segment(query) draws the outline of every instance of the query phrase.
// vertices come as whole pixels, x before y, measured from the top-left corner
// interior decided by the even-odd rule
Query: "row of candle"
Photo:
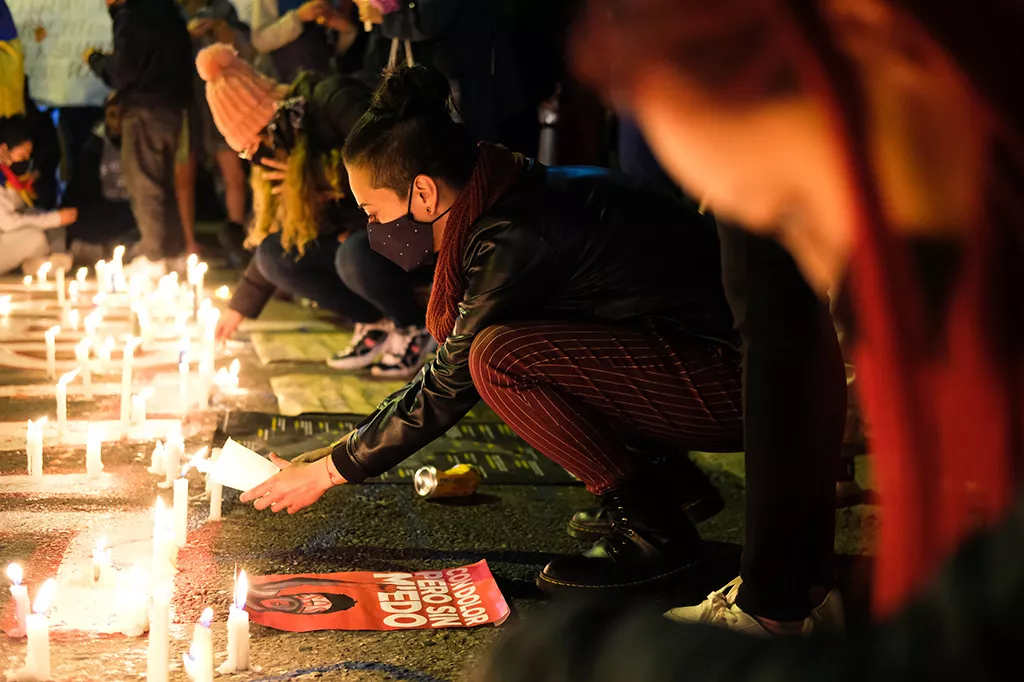
[[[156,574],[151,596],[145,575],[139,566],[134,564],[119,592],[119,631],[128,636],[137,637],[149,632],[147,652],[147,679],[151,682],[165,682],[169,679],[170,657],[170,610],[172,583]],[[13,633],[27,638],[25,665],[14,674],[18,680],[44,682],[51,679],[51,669],[48,613],[54,600],[57,584],[53,578],[46,580],[37,592],[31,610],[27,588],[22,582],[24,575],[20,565],[12,563],[7,568],[18,631]],[[249,616],[245,609],[248,591],[248,580],[244,570],[237,575],[227,622],[227,660],[217,671],[223,673],[246,671],[250,668]],[[212,632],[213,610],[206,607],[195,627],[191,647],[182,656],[184,666],[189,678],[197,682],[212,682],[214,673]],[[95,576],[102,570],[111,570],[110,550],[102,539],[93,557]]]

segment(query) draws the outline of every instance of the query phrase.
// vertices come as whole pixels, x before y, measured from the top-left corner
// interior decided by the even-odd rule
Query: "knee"
[[[335,259],[336,272],[343,283],[352,290],[363,291],[361,284],[367,279],[367,272],[368,259],[375,255],[370,248],[366,232],[360,231],[349,236],[338,247]]]
[[[474,384],[480,392],[499,383],[498,378],[507,375],[518,360],[515,352],[518,330],[510,325],[492,325],[477,334],[471,346],[469,357],[469,367]]]
[[[268,280],[278,286],[283,277],[293,270],[295,261],[284,252],[278,235],[274,234],[267,236],[256,248],[253,257],[257,267],[262,275]]]

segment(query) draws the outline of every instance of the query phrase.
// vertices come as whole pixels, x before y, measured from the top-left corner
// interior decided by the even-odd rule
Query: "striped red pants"
[[[476,337],[470,353],[470,371],[481,398],[528,444],[581,479],[590,491],[600,495],[643,475],[647,463],[625,447],[631,436],[672,446],[672,450],[742,451],[743,433],[740,355],[737,351],[678,331],[569,322],[523,322],[489,327]]]

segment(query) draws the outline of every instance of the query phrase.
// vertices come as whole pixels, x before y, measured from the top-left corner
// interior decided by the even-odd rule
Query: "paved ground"
[[[410,488],[391,484],[338,487],[308,511],[291,517],[256,512],[226,496],[223,522],[205,523],[206,506],[198,500],[190,510],[190,545],[182,551],[175,599],[172,656],[180,661],[198,613],[206,605],[226,614],[233,570],[237,564],[256,574],[366,570],[416,570],[455,566],[486,558],[513,610],[513,619],[528,617],[544,604],[532,582],[537,571],[553,554],[579,551],[581,546],[562,532],[571,512],[591,502],[580,487],[487,486],[471,504],[440,504],[416,500]],[[46,485],[29,486],[23,476],[26,456],[21,448],[0,452],[0,566],[15,559],[26,565],[31,590],[80,553],[82,543],[111,528],[115,532],[147,516],[154,502],[157,478],[146,473],[140,458],[148,443],[124,443],[104,447],[107,478],[100,484],[76,476],[84,470],[84,447],[46,447]],[[291,635],[253,625],[252,654],[261,671],[237,676],[245,681],[298,679],[460,681],[501,630],[493,628],[382,633],[330,632]],[[129,680],[144,677],[146,640],[83,631],[60,632],[52,635],[54,677],[58,680]],[[722,558],[699,579],[662,600],[696,599],[735,573],[742,522],[742,457],[730,455],[698,457],[728,498],[728,509],[702,529]],[[248,348],[240,347],[242,397],[223,399],[217,406],[272,411],[276,405],[267,380],[272,374],[296,368],[262,367]],[[839,551],[848,555],[862,554],[874,533],[874,509],[863,506],[838,511]],[[55,412],[52,396],[27,397],[12,389],[0,396],[0,422],[19,422]],[[843,558],[840,573],[855,620],[863,614],[865,566],[862,560]],[[116,419],[118,400],[113,395],[70,402],[69,419]],[[217,414],[192,414],[187,452],[209,443]],[[0,386],[48,384],[42,371],[0,367]],[[0,635],[0,672],[20,666],[26,645]],[[308,319],[316,311],[275,302],[264,319]],[[166,365],[148,368],[146,377],[173,371],[176,358],[168,353]],[[0,614],[10,615],[7,590],[0,590]],[[215,631],[215,649],[224,649],[223,623]],[[186,679],[179,664],[171,679]],[[31,353],[43,358],[42,346]]]

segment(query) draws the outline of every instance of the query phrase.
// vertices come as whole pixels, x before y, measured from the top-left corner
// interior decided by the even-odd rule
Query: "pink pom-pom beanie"
[[[258,72],[248,63],[239,57],[235,49],[228,44],[218,43],[201,50],[197,55],[196,66],[198,74],[206,83],[206,96],[216,126],[232,149],[240,153],[254,146],[260,133],[272,120],[279,105],[274,93],[278,86],[276,82]]]

